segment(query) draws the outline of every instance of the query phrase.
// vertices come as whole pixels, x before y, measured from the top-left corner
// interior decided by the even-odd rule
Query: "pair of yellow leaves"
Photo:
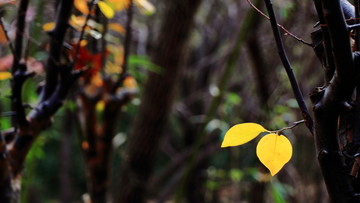
[[[269,132],[269,134],[265,135],[259,142],[256,149],[256,153],[259,159],[269,170],[272,176],[278,173],[285,164],[291,159],[292,155],[292,146],[289,140],[285,136],[276,134],[271,132],[260,125],[255,123],[245,123],[236,125],[229,129],[225,135],[224,139],[221,146],[222,147],[236,146],[244,144],[252,140],[256,137],[261,133],[265,132]]]

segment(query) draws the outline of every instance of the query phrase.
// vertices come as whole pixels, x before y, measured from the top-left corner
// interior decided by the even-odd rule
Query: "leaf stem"
[[[306,122],[305,120],[302,120],[298,121],[294,122],[294,123],[293,125],[289,127],[285,127],[278,130],[272,131],[268,131],[271,133],[277,134],[281,134],[283,131],[292,129],[301,124]]]

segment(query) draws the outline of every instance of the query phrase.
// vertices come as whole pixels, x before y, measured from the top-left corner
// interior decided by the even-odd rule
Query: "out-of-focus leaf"
[[[123,86],[126,88],[131,89],[137,89],[137,83],[134,77],[130,76],[127,76],[123,82]]]
[[[131,67],[138,66],[142,68],[144,68],[155,73],[162,74],[164,70],[163,68],[155,64],[149,59],[145,56],[136,55],[132,55],[130,56],[129,57],[129,66]]]
[[[43,31],[47,32],[53,30],[55,27],[55,22],[47,22],[49,23],[45,23],[42,27]]]
[[[95,30],[91,29],[87,29],[86,32],[92,36],[94,38],[98,40],[99,39],[101,39],[102,35],[101,33]]]
[[[81,12],[82,14],[86,15],[90,14],[89,13],[88,1],[86,0],[75,0],[74,3],[75,8]]]
[[[92,76],[96,74],[101,70],[102,66],[103,57],[103,53],[92,53],[85,47],[81,47],[81,45],[78,54],[76,63],[74,67],[77,70],[82,70],[86,69],[86,73],[83,77]],[[72,57],[74,57],[75,53],[74,54],[75,51],[69,53]]]
[[[112,30],[121,34],[124,34],[125,32],[125,31],[124,27],[117,23],[112,23],[108,24],[108,29]]]
[[[6,80],[11,78],[12,76],[13,75],[9,72],[0,72],[0,80]]]
[[[230,177],[233,181],[239,181],[243,178],[244,174],[243,171],[242,171],[239,169],[231,169],[229,173]]]
[[[284,184],[278,181],[272,181],[271,184],[271,194],[274,203],[286,203],[286,196],[290,194],[292,193],[288,190],[292,188],[288,188],[290,187]]]
[[[116,64],[110,61],[108,61],[105,66],[105,70],[104,70],[106,74],[118,74],[122,72],[122,67],[120,65],[116,65]]]
[[[148,1],[146,0],[135,0],[134,2],[138,7],[141,13],[143,13],[145,15],[151,15],[155,13],[156,11],[156,9],[154,5]]]
[[[105,101],[103,100],[99,100],[101,101],[97,102],[96,106],[96,110],[101,112],[102,111],[105,109]]]
[[[6,34],[3,28],[1,26],[0,29],[0,44],[6,44],[7,42]]]
[[[79,31],[82,29],[86,21],[86,18],[83,16],[78,16],[72,15],[69,21],[69,24],[75,29]]]
[[[80,45],[81,47],[85,47],[88,43],[88,41],[83,39],[83,40],[80,41]]]
[[[98,4],[98,6],[99,8],[106,18],[111,19],[114,17],[115,13],[114,9],[107,3],[103,1],[99,1]]]
[[[114,10],[118,12],[123,10],[127,8],[128,8],[129,4],[129,0],[107,0],[107,1],[114,9]]]

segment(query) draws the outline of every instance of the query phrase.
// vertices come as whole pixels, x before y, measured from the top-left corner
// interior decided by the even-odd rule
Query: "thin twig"
[[[314,46],[311,43],[307,42],[299,37],[298,37],[286,29],[286,28],[279,24],[276,25],[282,29],[282,30],[295,39],[300,42],[311,47]],[[264,17],[269,20],[270,20],[269,16],[268,16],[265,14],[252,3],[251,0],[247,0],[247,1],[251,6],[254,9]]]
[[[76,46],[74,57],[72,64],[72,68],[76,63],[77,61],[80,48],[80,45],[85,33],[85,30],[87,26],[87,24],[91,17],[91,13],[95,4],[95,0],[92,0],[90,3],[89,8],[89,12],[86,17],[85,22],[83,26],[79,37],[78,42]]]
[[[3,23],[3,18],[0,18],[0,25],[2,30],[4,31],[5,37],[7,41],[11,52],[15,59],[18,60],[18,57],[16,55],[12,42],[11,42],[7,31]]]
[[[280,33],[274,12],[272,6],[271,0],[264,0],[268,11],[272,28],[276,43],[279,55],[286,71],[290,82],[298,104],[301,110],[303,118],[306,120],[306,124],[311,133],[313,134],[313,121],[311,117],[305,102],[301,91],[299,87],[294,74],[292,70],[292,68],[286,54],[280,34]]]
[[[302,120],[298,121],[294,122],[294,123],[293,125],[289,127],[285,127],[275,131],[268,131],[271,133],[279,134],[286,130],[288,130],[292,129],[297,126],[301,124],[306,122],[305,120]]]
[[[125,35],[124,48],[123,64],[121,73],[120,73],[118,78],[115,84],[114,89],[114,90],[118,87],[119,87],[126,77],[128,73],[127,71],[128,67],[128,60],[130,52],[131,46],[130,48],[132,37],[132,28],[133,8],[133,0],[130,0],[129,2],[129,6],[127,14],[126,31]]]
[[[18,12],[16,28],[15,40],[14,45],[14,54],[15,52],[12,70],[13,75],[18,69],[19,68],[20,60],[22,57],[23,46],[23,42],[25,27],[25,21],[27,9],[29,4],[29,0],[21,0],[19,5]]]
[[[348,28],[350,30],[356,29],[360,27],[360,24],[352,24],[354,25],[349,25]],[[323,26],[323,25],[322,24],[322,26]]]

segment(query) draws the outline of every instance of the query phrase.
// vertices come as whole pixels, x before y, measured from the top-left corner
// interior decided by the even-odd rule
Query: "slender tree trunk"
[[[66,110],[65,116],[66,120],[64,122],[64,133],[62,137],[61,144],[61,148],[60,155],[61,159],[60,172],[60,194],[61,194],[60,198],[62,203],[67,203],[71,201],[71,186],[70,188],[71,182],[70,172],[71,168],[71,156],[72,152],[71,147],[71,135],[73,132],[73,124],[72,120],[75,116],[70,110]]]
[[[120,196],[116,202],[144,202],[146,198],[146,186],[152,170],[159,142],[161,138],[171,107],[174,98],[176,79],[179,73],[182,63],[182,59],[186,53],[186,45],[193,23],[193,19],[201,0],[175,0],[166,2],[167,9],[165,13],[158,38],[158,45],[153,58],[154,63],[162,67],[164,71],[160,74],[154,73],[150,73],[147,84],[145,86],[141,104],[135,122],[126,151],[124,159],[121,181]]]

